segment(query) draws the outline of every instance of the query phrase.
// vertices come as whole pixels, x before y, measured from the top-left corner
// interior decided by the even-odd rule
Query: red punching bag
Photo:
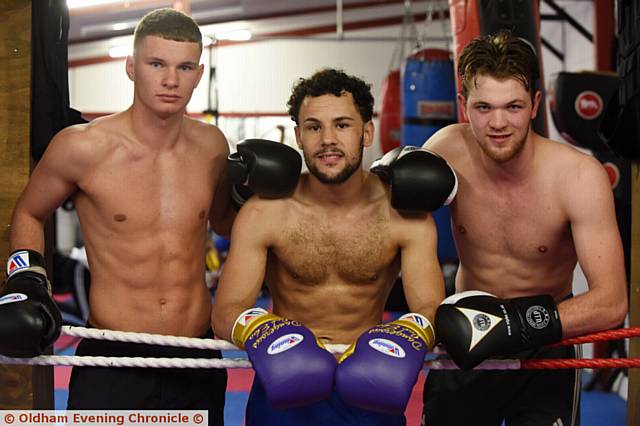
[[[396,69],[390,71],[382,84],[380,119],[380,143],[383,154],[401,145],[402,118],[400,70]]]

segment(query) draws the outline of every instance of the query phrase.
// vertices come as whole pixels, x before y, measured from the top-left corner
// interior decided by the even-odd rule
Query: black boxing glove
[[[60,335],[62,320],[60,312],[51,296],[51,287],[46,274],[44,258],[40,253],[32,250],[16,250],[10,256],[7,263],[7,279],[0,291],[0,354],[15,357],[31,357],[41,355]]]
[[[404,146],[395,148],[373,163],[369,170],[391,186],[391,206],[398,210],[433,211],[449,203],[454,199],[457,189],[457,178],[454,171],[442,157],[426,149],[413,146]]]
[[[437,337],[446,347],[448,354],[461,369],[471,369],[490,356],[505,355],[554,343],[562,339],[562,328],[557,307],[551,295],[542,295],[504,299],[499,299],[488,293],[480,291],[465,291],[446,298],[438,308],[435,317],[435,326]]]
[[[227,166],[228,173],[234,185],[232,196],[235,205],[239,207],[251,196],[256,193],[265,198],[279,198],[289,196],[295,189],[301,172],[302,162],[300,154],[294,149],[286,145],[272,141],[260,139],[246,139],[237,144],[237,151],[228,157]]]

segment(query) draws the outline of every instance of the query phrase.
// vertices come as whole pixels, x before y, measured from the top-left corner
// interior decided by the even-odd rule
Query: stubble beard
[[[351,163],[347,163],[339,173],[333,176],[328,175],[320,171],[313,161],[306,152],[303,153],[306,165],[311,175],[317,178],[323,184],[335,185],[343,183],[355,173],[361,166],[363,156],[364,142],[364,136],[362,133],[360,141],[360,147],[357,161]]]
[[[529,127],[525,132],[521,139],[520,138],[517,142],[507,149],[494,150],[490,143],[484,144],[480,144],[480,146],[485,155],[497,163],[505,163],[509,161],[518,155],[523,149],[529,133]]]

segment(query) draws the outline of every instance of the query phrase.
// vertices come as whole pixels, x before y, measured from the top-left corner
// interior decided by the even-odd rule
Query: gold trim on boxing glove
[[[251,322],[260,317],[270,313],[264,309],[260,308],[251,308],[242,312],[237,318],[233,326],[232,331],[232,342],[237,346],[242,349],[244,349],[244,345],[245,339],[243,338],[245,330]]]
[[[344,352],[341,356],[338,361],[338,364],[342,363],[345,359],[352,355],[356,347],[357,339],[356,342],[352,343]]]
[[[418,334],[418,335],[426,344],[428,351],[432,350],[435,340],[435,332],[433,327],[429,320],[423,315],[415,313],[410,313],[402,316],[397,320],[392,322],[405,326]]]

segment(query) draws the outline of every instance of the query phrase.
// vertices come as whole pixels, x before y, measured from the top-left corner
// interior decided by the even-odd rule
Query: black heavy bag
[[[618,33],[619,49],[617,63],[617,70],[621,80],[617,94],[612,97],[601,125],[600,132],[605,142],[618,156],[630,160],[640,159],[640,32],[637,28],[640,24],[640,3],[636,0],[618,0]]]
[[[42,1],[32,1],[32,86],[31,119],[31,156],[36,161],[40,159],[53,136],[62,129],[70,125],[86,122],[81,116],[79,112],[69,108],[68,68],[68,40],[69,18],[66,0],[56,0]]]

